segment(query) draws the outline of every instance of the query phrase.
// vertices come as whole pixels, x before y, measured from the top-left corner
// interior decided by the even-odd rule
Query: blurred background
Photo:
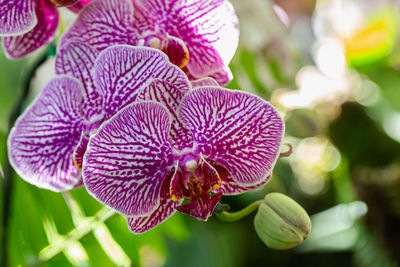
[[[400,261],[400,6],[399,0],[232,0],[240,21],[240,46],[230,66],[235,78],[227,87],[245,90],[265,98],[278,108],[286,123],[286,133],[284,142],[293,145],[293,155],[279,160],[274,170],[272,179],[262,188],[239,196],[224,197],[222,201],[230,204],[233,210],[238,210],[274,191],[283,193],[293,198],[304,207],[311,217],[313,226],[309,238],[297,248],[287,251],[275,251],[267,248],[257,236],[253,226],[254,214],[240,221],[232,223],[223,222],[214,216],[206,223],[178,213],[166,222],[143,235],[135,236],[129,232],[124,218],[105,209],[81,188],[62,194],[40,189],[25,182],[14,174],[12,179],[2,179],[0,183],[2,198],[1,213],[9,223],[0,225],[8,236],[8,242],[0,249],[8,255],[10,266],[228,266],[365,266],[397,266]],[[6,139],[8,131],[9,118],[22,95],[26,78],[43,51],[19,61],[10,61],[0,54],[0,168],[0,177],[10,172],[6,162]],[[25,106],[53,75],[54,57],[50,57],[36,72]],[[63,15],[66,28],[73,15],[65,11]],[[10,202],[3,202],[7,193],[10,197]]]

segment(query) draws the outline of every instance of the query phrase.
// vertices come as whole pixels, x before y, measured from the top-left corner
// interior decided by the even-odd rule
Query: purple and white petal
[[[56,58],[55,69],[57,74],[66,74],[76,78],[77,79],[82,82],[84,89],[84,101],[82,107],[83,114],[88,121],[90,121],[92,117],[95,121],[101,113],[102,98],[98,90],[95,89],[92,73],[94,63],[98,53],[95,49],[86,44],[75,42],[70,42],[63,46],[58,52]]]
[[[183,8],[181,12],[185,14],[186,20],[191,22],[191,24],[181,24],[182,28],[175,33],[168,31],[171,36],[175,34],[185,42],[189,51],[189,63],[186,65],[190,73],[197,78],[211,75],[222,68],[228,65],[234,54],[237,48],[239,38],[238,21],[232,6],[228,1],[222,0],[189,0]]]
[[[67,7],[70,10],[75,13],[78,13],[84,6],[88,4],[91,0],[77,0],[74,4]]]
[[[192,135],[189,129],[184,126],[179,118],[179,106],[185,94],[189,92],[190,85],[188,79],[186,84],[184,83],[178,84],[176,85],[166,81],[158,79],[154,79],[152,83],[141,91],[137,97],[137,101],[152,101],[160,103],[164,105],[171,115],[171,127],[169,135],[170,135],[171,143],[176,150],[182,150],[186,148],[192,148],[193,144],[193,140]],[[182,80],[187,78],[183,77],[182,76]]]
[[[186,67],[194,78],[199,78],[210,75],[219,70],[228,64],[232,58],[237,48],[239,32],[238,27],[238,20],[231,4],[225,0],[187,0],[183,1],[167,0],[146,0],[136,4],[138,10],[146,10],[157,25],[171,36],[182,39],[186,45],[189,51],[189,61]]]
[[[87,148],[89,141],[89,135],[83,131],[82,130],[81,137],[73,152],[73,153],[72,157],[75,164],[78,168],[78,169],[82,170],[83,162],[83,158]]]
[[[218,82],[214,79],[210,77],[206,77],[195,80],[192,80],[191,83],[192,88],[203,87],[209,86],[213,87],[215,86],[219,86]]]
[[[244,186],[240,185],[234,180],[232,176],[226,168],[216,162],[211,160],[207,160],[215,169],[217,172],[221,180],[222,180],[221,187],[218,188],[213,190],[213,192],[221,192],[225,195],[235,195],[239,194],[256,189],[262,186],[268,182],[271,176],[272,175],[269,175],[263,180],[258,184],[248,186]]]
[[[107,122],[103,123],[96,134],[91,137],[83,162],[83,177],[86,188],[97,200],[126,216],[144,216],[154,212],[160,202],[160,191],[167,174],[173,166],[173,159],[168,134],[170,127],[170,118],[167,110],[158,103],[151,102],[133,103],[122,110]]]
[[[171,176],[174,172],[174,169],[171,169],[169,174],[165,180],[162,186],[160,196],[160,204],[154,212],[149,215],[145,216],[127,217],[128,226],[131,232],[136,234],[140,234],[145,232],[153,228],[166,220],[170,217],[176,212],[176,208],[182,203],[182,200],[177,201],[173,201],[170,196],[169,187],[171,180]]]
[[[2,39],[3,46],[7,56],[12,59],[17,59],[21,58],[34,51],[46,44],[50,42],[53,38],[58,26],[59,18],[57,9],[55,5],[49,1],[45,0],[38,0],[36,5],[36,9],[37,23],[33,29],[21,35],[4,37]]]
[[[49,189],[55,191],[63,191],[73,188],[80,180],[80,171],[75,165],[72,158],[73,151],[80,140],[82,129],[85,127],[80,109],[82,97],[82,91],[81,84],[76,79],[65,76],[59,76],[50,81],[36,99],[18,119],[8,138],[9,158],[11,164],[19,175],[26,181],[39,187]]]
[[[134,12],[133,27],[140,36],[143,36],[151,32],[153,33],[157,31],[158,27],[155,20],[152,15],[150,11],[148,10],[146,5],[144,1],[133,0],[134,10]]]
[[[202,78],[198,79],[192,75],[190,73],[186,66],[183,70],[188,76],[191,81],[194,81],[194,85],[192,84],[193,88],[197,87],[216,86],[224,85],[229,83],[233,78],[232,72],[230,71],[229,67],[224,67],[220,69],[219,69],[212,73],[207,77]],[[204,85],[196,84],[197,81],[202,82],[203,78],[205,81]],[[215,82],[213,82],[209,80],[213,80]]]
[[[118,45],[109,48],[101,52],[95,63],[94,76],[95,87],[99,90],[103,97],[103,110],[105,119],[108,119],[122,108],[136,100],[138,93],[150,84],[155,78],[169,82],[181,88],[185,86],[188,82],[186,77],[182,71],[177,67],[169,62],[168,57],[163,53],[156,49],[123,45]]]
[[[35,12],[36,0],[0,0],[0,35],[3,36],[19,35],[27,32],[33,29],[37,22],[37,18]]]
[[[233,78],[233,75],[229,67],[225,66],[225,67],[215,71],[208,76],[212,78],[215,80],[221,85],[225,85],[229,83]]]
[[[242,92],[214,87],[196,89],[186,95],[181,104],[180,117],[193,134],[195,150],[199,150],[206,159],[213,160],[225,167],[232,174],[232,178],[240,185],[246,187],[261,183],[270,173],[279,155],[279,149],[284,131],[284,123],[274,108],[267,102],[255,96]]]
[[[132,27],[133,19],[133,6],[131,0],[93,0],[80,12],[76,21],[64,35],[60,41],[60,47],[64,46],[67,42],[75,41],[87,44],[100,51],[112,45],[119,44],[129,44],[136,45],[139,38]]]

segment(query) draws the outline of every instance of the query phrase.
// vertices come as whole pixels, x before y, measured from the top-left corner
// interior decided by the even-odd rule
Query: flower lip
[[[180,208],[178,210],[202,220],[207,220],[211,215],[214,208],[219,199],[215,194],[212,194],[212,190],[219,188],[221,185],[221,180],[217,171],[205,160],[201,154],[188,153],[182,156],[182,160],[177,165],[176,170],[171,182],[170,189],[170,195],[172,200],[177,201],[183,198],[192,201],[189,203],[184,205]]]

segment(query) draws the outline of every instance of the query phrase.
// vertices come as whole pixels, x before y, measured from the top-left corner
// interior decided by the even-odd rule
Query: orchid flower
[[[221,85],[230,82],[231,76],[228,65],[236,50],[238,42],[238,22],[232,6],[227,0],[94,0],[82,10],[74,24],[63,36],[60,43],[60,47],[71,41],[76,41],[91,45],[100,52],[107,47],[117,44],[127,44],[137,46],[145,46],[160,49],[168,55],[171,62],[182,68],[192,80],[209,76],[218,81]]]
[[[57,191],[63,191],[82,185],[81,172],[82,160],[90,134],[97,129],[101,122],[110,118],[122,108],[128,104],[134,102],[138,93],[157,77],[175,84],[186,83],[186,75],[177,67],[169,62],[168,57],[158,50],[150,48],[136,48],[128,46],[109,47],[98,55],[90,46],[79,43],[70,43],[63,48],[63,53],[56,57],[56,68],[58,75],[49,82],[33,102],[18,119],[11,131],[8,139],[9,159],[12,166],[23,179],[39,187]],[[198,83],[208,82],[204,80]]]
[[[225,89],[218,86],[204,86],[193,88],[188,78],[178,83],[158,77],[138,93],[136,102],[127,106],[101,125],[97,132],[91,136],[83,162],[83,179],[86,189],[100,202],[127,217],[130,230],[135,233],[142,233],[156,226],[172,215],[177,210],[201,220],[207,220],[224,193],[228,195],[238,194],[259,187],[267,182],[278,156],[284,130],[284,124],[277,112],[269,103],[256,96],[244,92]],[[181,205],[184,198],[190,202]]]
[[[70,9],[76,12],[91,0],[0,0],[0,35],[2,39],[4,50],[9,58],[18,59],[23,57],[43,46],[51,41],[57,29],[59,21],[57,6],[69,6]]]

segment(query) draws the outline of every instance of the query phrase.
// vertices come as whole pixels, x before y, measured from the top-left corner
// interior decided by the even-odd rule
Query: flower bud
[[[256,232],[260,239],[271,249],[283,250],[292,248],[303,242],[308,236],[311,226],[311,222],[309,217],[305,210],[296,202],[292,199],[280,193],[270,193],[265,197],[263,202],[260,205],[254,220],[254,224]]]

